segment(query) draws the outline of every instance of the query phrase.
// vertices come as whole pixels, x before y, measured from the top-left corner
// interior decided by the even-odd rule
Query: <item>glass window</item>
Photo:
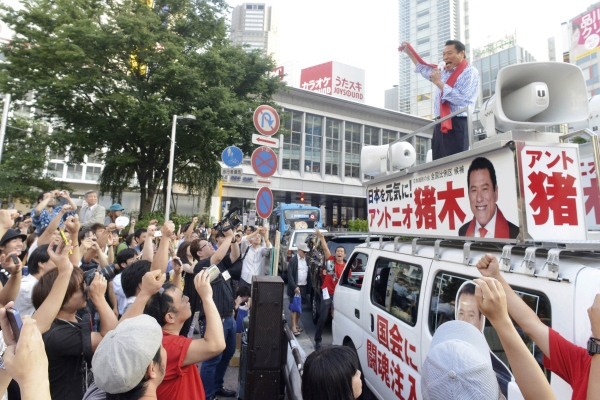
[[[97,166],[87,166],[86,169],[86,176],[85,180],[95,181],[99,180],[102,168]]]
[[[425,23],[427,24],[423,24],[417,27],[417,32],[420,32],[424,30],[429,28],[429,23]]]
[[[490,71],[488,70],[484,70],[482,74],[482,81],[484,84],[489,82],[490,80]]]
[[[361,145],[360,140],[360,124],[345,122],[345,176],[359,178]]]
[[[418,307],[422,277],[422,267],[384,258],[379,258],[376,262],[372,285],[371,286],[371,302],[411,326],[415,325],[417,321]]]
[[[417,96],[417,100],[418,102],[426,100],[430,100],[431,98],[431,93],[426,93]]]
[[[47,167],[48,173],[58,178],[62,178],[63,176],[64,163],[56,162],[50,162]]]
[[[489,57],[484,57],[481,61],[481,67],[484,71],[485,70],[490,68],[490,61]]]
[[[425,163],[428,150],[428,142],[429,142],[427,138],[417,137],[415,137],[416,162],[417,166],[418,165]]]
[[[507,49],[499,53],[499,59],[500,65],[502,65],[503,66],[508,64],[508,49]]]
[[[391,143],[397,139],[397,132],[395,131],[386,130],[384,129],[382,133],[382,144],[387,144]]]
[[[71,179],[82,179],[82,175],[83,167],[80,163],[76,165],[68,165],[66,178]]]
[[[102,164],[102,154],[100,153],[94,153],[96,154],[88,155],[87,162],[88,163],[98,164]]]
[[[364,135],[364,145],[379,145],[379,128],[365,126]]]
[[[305,130],[306,132],[305,139],[306,137],[305,158],[305,170],[308,172],[320,173],[321,169],[322,130],[322,117],[314,115],[308,114],[306,116]]]
[[[419,39],[417,42],[417,45],[421,45],[429,42],[429,38],[428,37],[426,38]]]
[[[328,118],[326,122],[325,145],[325,172],[326,174],[339,176],[339,167],[341,163],[341,139],[342,121],[331,119]]]
[[[65,159],[65,155],[58,152],[52,151],[51,151],[49,155],[49,160],[63,160]]]
[[[429,15],[429,10],[424,10],[422,11],[421,11],[416,14],[417,18],[419,18]]]
[[[286,130],[290,131],[290,133],[284,135],[282,155],[282,167],[283,169],[300,171],[301,140],[302,136],[301,130],[302,122],[302,113],[297,111],[289,111],[284,113],[284,126]]]
[[[462,290],[461,285],[472,278],[457,275],[445,272],[439,272],[435,278],[432,293],[429,316],[429,329],[432,335],[439,326],[446,322],[457,318],[462,319],[461,315],[462,309],[456,310],[456,296],[458,292],[466,293],[460,296],[471,296],[475,300],[470,290]],[[550,302],[545,295],[531,291],[522,291],[516,288],[515,291],[523,300],[538,316],[545,324],[551,327],[551,315]],[[494,355],[510,368],[509,362],[503,349],[497,333],[487,319],[483,325],[483,333]],[[534,356],[541,368],[545,371],[543,364],[543,353],[532,340],[513,320],[516,328],[529,350]],[[481,328],[484,319],[480,313],[472,324],[479,323]],[[460,304],[469,304],[469,302],[461,299]],[[478,314],[477,306],[475,301],[475,309]]]
[[[343,272],[340,282],[341,286],[349,287],[358,290],[362,288],[363,281],[367,266],[368,258],[367,254],[361,253],[355,253],[347,264],[348,267]]]
[[[427,2],[430,0],[417,0],[417,4],[422,4]]]

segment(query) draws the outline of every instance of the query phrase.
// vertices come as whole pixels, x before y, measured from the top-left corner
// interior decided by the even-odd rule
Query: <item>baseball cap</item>
[[[483,334],[472,325],[463,321],[450,321],[441,325],[434,334],[429,352],[423,365],[421,381],[421,391],[425,400],[498,400],[500,393],[495,373],[492,367],[489,347]]]
[[[160,326],[154,318],[144,314],[123,321],[113,330],[107,333],[100,343],[95,352],[92,361],[92,365],[95,382],[98,388],[110,394],[124,393],[132,389],[140,383],[144,377],[147,369],[161,346],[163,334]]]
[[[304,252],[309,252],[310,250],[308,246],[304,243],[301,243],[297,245],[297,249],[300,250],[302,250]]]

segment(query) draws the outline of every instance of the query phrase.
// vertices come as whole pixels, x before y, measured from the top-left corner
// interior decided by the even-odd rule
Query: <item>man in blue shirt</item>
[[[436,120],[468,106],[472,112],[479,93],[479,72],[465,60],[465,44],[455,40],[448,40],[445,45],[443,56],[444,65],[442,70],[424,62],[406,41],[402,45],[403,49],[416,66],[415,72],[420,74],[426,79],[430,80],[436,87],[436,93],[433,99],[434,105],[434,112]],[[434,129],[432,141],[432,152],[433,160],[445,157],[467,150],[469,146],[469,136],[466,111],[450,119],[451,124],[438,124]]]

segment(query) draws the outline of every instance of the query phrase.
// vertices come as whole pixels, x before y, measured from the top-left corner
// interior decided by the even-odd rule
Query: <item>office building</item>
[[[384,108],[387,109],[391,110],[398,111],[398,94],[399,92],[398,85],[394,85],[393,88],[385,90],[384,95]]]
[[[593,4],[584,12],[562,24],[563,40],[563,60],[577,65],[582,69],[590,97],[596,95],[600,95],[600,74],[599,67],[600,59],[598,51],[600,48],[600,41],[597,39],[600,34],[600,3]]]
[[[399,42],[409,41],[425,62],[437,64],[442,60],[443,49],[447,40],[459,40],[464,41],[465,28],[468,24],[468,16],[465,12],[465,2],[461,0],[399,0]],[[399,111],[426,118],[434,118],[433,111],[433,103],[435,95],[435,86],[429,81],[414,72],[414,65],[404,53],[399,53]]]
[[[253,50],[258,49],[263,50],[266,55],[271,55],[277,62],[278,38],[277,19],[276,12],[273,7],[263,3],[245,3],[234,7],[232,14],[230,40],[237,45],[247,45],[249,50]]]
[[[556,61],[556,54],[555,37],[551,37],[549,38],[548,39],[548,60],[551,61]]]

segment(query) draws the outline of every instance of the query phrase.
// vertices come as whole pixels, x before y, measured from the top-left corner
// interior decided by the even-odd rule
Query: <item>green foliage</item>
[[[584,138],[580,136],[576,136],[578,137],[574,137],[572,140],[573,143],[582,144],[586,143],[589,141]]]
[[[136,221],[136,229],[141,228],[147,228],[151,220],[158,219],[158,226],[162,226],[164,223],[164,212],[148,212],[143,214],[141,219]],[[170,219],[174,222],[176,231],[178,230],[180,226],[190,223],[192,220],[193,216],[187,215],[170,214]],[[211,227],[210,218],[208,214],[201,214],[203,215],[198,215],[199,221],[205,221],[207,226]]]
[[[350,220],[347,222],[348,226],[348,230],[351,231],[368,232],[368,224],[367,220],[355,219],[354,220]]]
[[[51,138],[39,129],[40,125],[29,120],[21,119],[8,119],[0,170],[0,198],[7,202],[10,195],[12,201],[18,200],[26,204],[33,204],[40,191],[49,191],[57,188],[57,183],[52,179],[53,175],[44,173],[45,164],[48,158],[47,149]],[[61,183],[60,188],[70,190],[68,186]]]
[[[274,66],[273,60],[262,56],[259,51],[247,52],[229,43],[225,21],[227,6],[225,0],[156,0],[150,9],[143,0],[25,0],[23,9],[16,11],[1,5],[0,17],[17,33],[11,44],[0,47],[8,62],[0,64],[0,91],[21,98],[30,90],[35,90],[35,106],[46,114],[57,117],[53,132],[54,147],[67,152],[72,162],[81,162],[84,156],[105,149],[103,170],[100,181],[101,191],[116,198],[128,187],[140,189],[140,213],[150,211],[153,197],[162,185],[165,200],[173,115],[193,114],[197,118],[194,122],[182,121],[177,122],[174,179],[191,193],[203,196],[209,208],[211,195],[220,178],[219,155],[226,146],[236,144],[247,154],[251,151],[252,111],[260,104],[273,104],[270,97],[285,85],[267,74]]]

